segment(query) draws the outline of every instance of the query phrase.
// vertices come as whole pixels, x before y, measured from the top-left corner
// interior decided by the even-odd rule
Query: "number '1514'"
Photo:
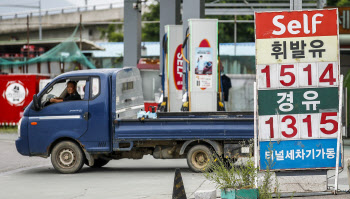
[[[274,65],[259,65],[261,74],[263,79],[259,80],[265,84],[266,88],[283,87],[289,87],[312,86],[316,86],[320,85],[325,86],[337,86],[337,78],[338,72],[337,64],[332,62],[333,63],[318,63],[318,66],[316,63],[308,64],[306,63]]]

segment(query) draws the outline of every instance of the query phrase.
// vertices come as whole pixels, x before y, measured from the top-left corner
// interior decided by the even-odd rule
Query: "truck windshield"
[[[71,80],[67,79],[65,80],[59,81],[54,84],[47,89],[44,94],[41,98],[41,103],[42,107],[49,105],[51,103],[48,103],[51,98],[60,98],[62,99],[66,97],[67,93],[67,82]],[[77,93],[79,94],[81,99],[84,99],[85,94],[85,90],[86,80],[78,80],[74,81],[77,82],[76,89]]]

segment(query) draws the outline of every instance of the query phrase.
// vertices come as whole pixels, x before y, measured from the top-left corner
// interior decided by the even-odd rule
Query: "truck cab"
[[[135,91],[132,97],[124,95],[118,95],[114,92],[110,92],[113,86],[121,91],[131,91],[133,86],[132,80],[136,81],[140,76],[137,69],[127,68],[122,69],[111,69],[80,71],[76,71],[63,74],[57,77],[40,92],[36,95],[34,95],[33,100],[25,110],[22,118],[19,124],[19,137],[16,143],[17,151],[23,155],[48,157],[57,143],[64,141],[69,141],[81,147],[83,151],[98,152],[107,152],[111,151],[111,136],[112,124],[111,120],[116,117],[123,117],[127,118],[131,115],[137,116],[133,112],[138,111],[138,108],[143,109],[143,103],[142,90],[139,91],[139,96]],[[58,103],[50,103],[50,98],[63,98],[67,93],[66,87],[68,81],[73,81],[77,83],[77,91],[81,99],[79,100],[65,101]],[[132,111],[120,111],[119,115],[112,113],[112,109],[111,105],[112,95],[119,102],[115,104],[119,110],[124,109],[133,108]],[[67,155],[75,155],[68,150]],[[104,92],[100,92],[103,88]]]

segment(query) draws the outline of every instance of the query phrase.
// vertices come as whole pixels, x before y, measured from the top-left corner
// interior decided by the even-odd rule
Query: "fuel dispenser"
[[[183,62],[181,50],[182,44],[182,25],[165,25],[165,34],[162,40],[162,55],[164,61],[162,67],[162,96],[162,101],[160,105],[159,112],[177,112],[181,111],[182,102],[183,78]]]
[[[163,99],[160,107],[160,111],[165,112],[176,112],[180,111],[201,112],[215,112],[224,110],[224,105],[222,102],[220,80],[220,67],[218,67],[218,19],[188,19],[189,27],[186,32],[186,37],[184,41],[182,35],[183,29],[182,25],[169,25],[165,26],[165,33],[162,43],[164,63],[162,79]],[[188,62],[188,67],[184,68],[184,61]]]
[[[189,19],[188,21],[189,27],[187,35],[182,48],[185,48],[187,42],[187,52],[184,57],[184,49],[182,51],[183,55],[183,59],[187,62],[189,66],[186,71],[186,75],[187,81],[185,90],[188,94],[186,102],[182,105],[184,109],[188,105],[188,111],[193,112],[214,112],[220,110],[222,104],[218,98],[219,87],[218,49],[218,19]],[[217,105],[220,104],[220,107]]]
[[[182,25],[165,25],[165,31],[167,35],[167,43],[166,47],[167,49],[166,60],[165,58],[166,64],[166,75],[167,79],[165,91],[168,93],[164,94],[167,96],[168,112],[178,112],[181,110],[182,102],[183,77],[183,60],[181,52],[182,45],[183,39],[182,33],[183,29]]]

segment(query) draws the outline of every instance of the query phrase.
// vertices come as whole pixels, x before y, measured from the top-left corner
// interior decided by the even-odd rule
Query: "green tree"
[[[122,24],[109,24],[107,28],[98,28],[98,29],[101,33],[101,34],[100,38],[102,39],[107,38],[109,42],[123,42]],[[118,29],[118,33],[117,31]]]
[[[254,23],[237,23],[237,42],[254,42],[255,38],[254,33]],[[106,28],[99,28],[101,32],[101,38],[107,38],[111,42],[119,42],[123,41],[122,25],[111,24]],[[159,23],[146,23],[142,25],[142,41],[159,41]],[[230,23],[219,23],[219,43],[230,43],[234,42],[234,22]],[[157,1],[148,7],[149,11],[142,15],[142,21],[160,21],[160,8],[159,1]],[[350,6],[350,0],[327,0],[327,6],[335,6],[339,7],[344,6]],[[205,18],[215,18],[221,20],[234,20],[234,16],[228,16],[221,15],[217,16],[208,16]],[[254,20],[254,16],[250,15],[245,16],[237,16],[237,20]],[[221,0],[220,3],[241,3],[241,0],[231,0],[229,1]],[[269,0],[261,0],[260,3],[272,3],[277,1]],[[211,2],[214,0],[206,0],[206,4]]]
[[[328,0],[329,4],[333,4],[335,2],[337,3],[335,5],[338,7],[343,7],[350,6],[350,1],[348,0],[338,0],[336,1],[332,0]]]
[[[109,24],[107,28],[98,28],[98,29],[101,33],[100,39],[101,38],[102,39],[107,38],[109,42],[123,42],[122,24]],[[146,23],[142,25],[142,41],[159,41],[159,23]],[[160,17],[159,11],[160,5],[159,7],[159,2],[154,3],[156,4],[152,4],[148,7],[149,11],[149,12],[144,13],[142,16],[142,21],[159,21]]]
[[[237,42],[254,42],[255,38],[254,33],[254,23],[237,23]],[[219,35],[219,42],[222,43],[230,43],[234,42],[234,24],[235,23],[232,22],[228,23],[219,23],[218,27]],[[206,18],[215,18],[221,20],[234,20],[234,16],[211,16]],[[237,16],[237,20],[254,20],[254,16],[248,16]]]
[[[255,38],[254,34],[254,23],[237,23],[237,42],[254,42]],[[219,23],[218,27],[219,35],[219,42],[222,43],[230,43],[234,42],[234,24],[235,23],[232,22],[228,23]],[[214,18],[220,20],[234,20],[236,16],[230,15],[232,16],[224,15],[220,15],[216,16],[208,16],[205,18]],[[254,20],[254,16],[250,15],[246,15],[248,16],[237,16],[237,20]],[[242,3],[242,0],[232,0],[228,1],[222,0],[218,3]],[[209,3],[213,2],[213,0],[207,0],[204,2]],[[270,0],[262,0],[261,2],[267,3]]]
[[[142,27],[142,41],[159,41],[159,30],[160,26],[159,23],[144,23]],[[160,7],[159,2],[154,3],[156,4],[152,4],[148,7],[149,11],[149,12],[143,14],[142,17],[142,21],[159,21],[160,19]]]

